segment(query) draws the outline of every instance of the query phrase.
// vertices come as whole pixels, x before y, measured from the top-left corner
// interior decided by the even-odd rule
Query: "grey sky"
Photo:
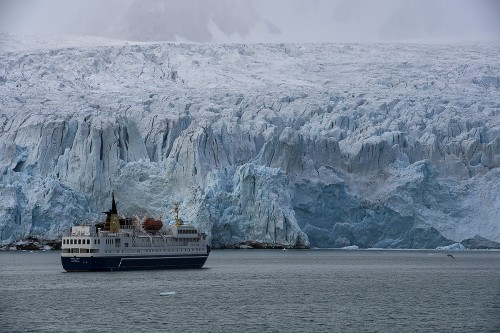
[[[88,35],[140,41],[248,42],[349,42],[408,41],[453,42],[500,39],[500,1],[496,0],[23,0],[0,0],[0,31],[18,33],[60,35]]]

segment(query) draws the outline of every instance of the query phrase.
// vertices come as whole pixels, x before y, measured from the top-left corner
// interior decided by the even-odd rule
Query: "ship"
[[[111,210],[105,212],[106,216],[105,221],[94,225],[82,225],[72,226],[68,233],[62,237],[61,251],[61,260],[64,270],[68,272],[95,271],[110,271],[160,269],[202,268],[208,258],[210,250],[207,239],[207,235],[192,225],[183,222],[179,217],[179,207],[175,204],[175,224],[164,224],[161,219],[155,219],[150,217],[139,219],[137,216],[133,218],[123,217],[118,214],[115,199],[113,193]]]

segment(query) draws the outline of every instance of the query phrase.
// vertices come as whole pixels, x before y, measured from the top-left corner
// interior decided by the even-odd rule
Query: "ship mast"
[[[176,215],[175,219],[176,223],[176,227],[179,227],[182,223],[180,221],[178,213],[179,215],[179,207],[178,209],[179,204],[177,202],[174,207],[174,210]]]

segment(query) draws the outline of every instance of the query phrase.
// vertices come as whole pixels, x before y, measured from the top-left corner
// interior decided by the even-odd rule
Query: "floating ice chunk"
[[[341,249],[350,250],[357,250],[360,248],[356,245],[349,245],[351,246],[346,246],[341,248]]]
[[[447,246],[437,247],[436,250],[440,250],[457,251],[461,251],[465,250],[465,247],[460,243],[455,243]]]
[[[164,292],[161,292],[160,295],[163,296],[170,295],[174,295],[177,293],[174,291],[168,291]]]

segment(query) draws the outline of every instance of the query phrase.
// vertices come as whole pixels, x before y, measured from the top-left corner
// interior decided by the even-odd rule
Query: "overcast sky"
[[[59,35],[85,35],[139,41],[244,42],[399,42],[462,42],[482,40],[500,40],[500,0],[23,0],[0,0],[0,31],[16,33]]]

